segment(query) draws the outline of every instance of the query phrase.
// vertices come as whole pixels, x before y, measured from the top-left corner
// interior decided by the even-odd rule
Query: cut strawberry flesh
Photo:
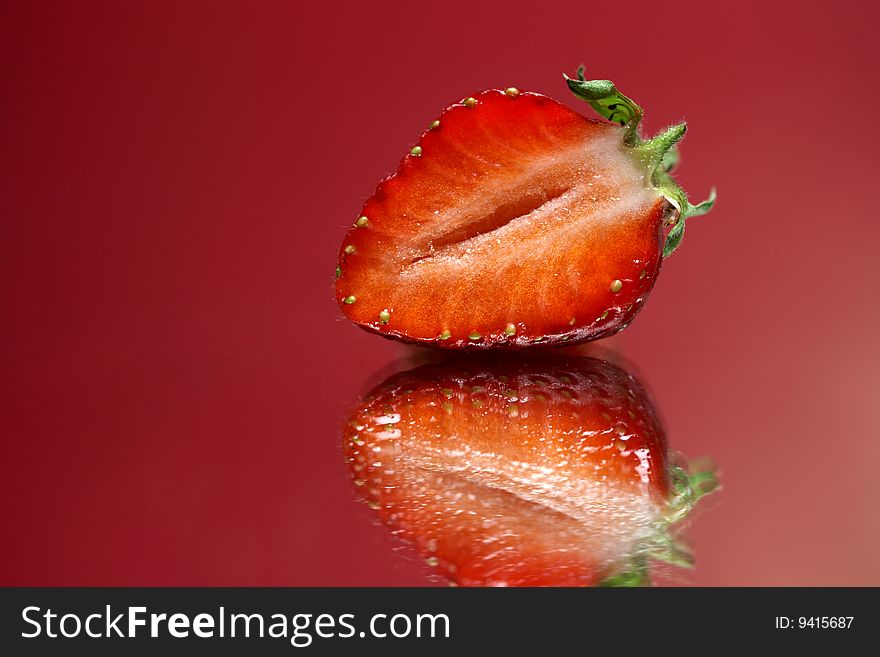
[[[457,103],[442,114],[437,128],[426,131],[419,140],[420,155],[406,155],[396,174],[383,181],[361,210],[367,225],[352,228],[343,245],[336,293],[346,315],[364,327],[391,336],[443,346],[523,346],[537,342],[580,341],[611,333],[627,325],[649,292],[659,267],[663,216],[668,204],[650,184],[650,171],[623,146],[621,127],[587,119],[554,100],[526,92],[513,97],[495,89],[478,94],[472,107]]]
[[[669,494],[667,449],[664,434],[642,388],[632,377],[606,362],[585,358],[565,357],[512,363],[488,362],[430,365],[392,377],[374,391],[352,417],[345,431],[345,450],[352,477],[364,497],[396,534],[411,542],[444,575],[462,585],[589,585],[618,573],[657,530]]]

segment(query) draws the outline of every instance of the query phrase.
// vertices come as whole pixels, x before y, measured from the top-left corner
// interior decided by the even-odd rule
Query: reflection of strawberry
[[[651,140],[642,141],[637,130],[642,110],[607,81],[589,81],[568,80],[571,90],[614,124],[587,119],[547,96],[510,89],[491,89],[448,107],[364,205],[341,247],[335,294],[345,315],[362,327],[389,337],[445,347],[520,347],[535,344],[575,343],[608,335],[625,327],[639,310],[655,282],[662,260],[680,243],[686,217],[707,212],[712,201],[693,207],[668,173],[684,124],[672,127]],[[672,227],[664,238],[664,224]]]
[[[461,585],[590,585],[600,583],[644,583],[648,557],[677,561],[687,558],[670,537],[669,525],[684,516],[698,496],[711,488],[713,480],[709,475],[691,476],[670,463],[664,434],[643,389],[634,378],[607,362],[573,355],[514,363],[475,361],[424,366],[391,377],[372,392],[346,425],[344,444],[351,475],[361,495],[398,536],[413,543],[440,574]]]

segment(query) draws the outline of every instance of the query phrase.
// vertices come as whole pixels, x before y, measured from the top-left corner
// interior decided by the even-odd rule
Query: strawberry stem
[[[575,96],[587,102],[602,118],[620,124],[624,129],[623,143],[632,148],[634,154],[649,168],[652,185],[677,210],[677,216],[671,223],[672,228],[667,235],[663,249],[663,258],[672,254],[681,243],[687,218],[704,214],[711,210],[715,202],[715,189],[711,191],[709,198],[696,205],[691,204],[682,188],[669,174],[679,161],[679,155],[676,145],[685,134],[686,124],[682,123],[670,127],[648,140],[644,140],[639,133],[639,125],[643,116],[643,109],[631,99],[620,92],[610,80],[587,80],[584,76],[584,65],[578,68],[576,80],[564,75],[567,85]]]

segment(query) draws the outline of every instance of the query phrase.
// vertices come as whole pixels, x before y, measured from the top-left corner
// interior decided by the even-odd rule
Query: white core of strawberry
[[[594,477],[572,475],[562,449],[556,461],[545,459],[540,462],[512,462],[501,454],[476,451],[452,435],[442,450],[425,449],[426,441],[414,440],[383,447],[383,457],[393,468],[398,482],[406,482],[396,490],[396,497],[408,497],[407,508],[425,505],[434,516],[436,536],[447,532],[450,520],[460,533],[463,526],[471,526],[470,538],[477,553],[491,556],[503,566],[489,583],[503,587],[511,562],[518,562],[526,572],[530,560],[540,559],[543,568],[565,568],[580,562],[590,564],[606,576],[614,575],[638,556],[662,524],[664,510],[648,492]],[[421,525],[419,534],[430,537],[431,532]],[[486,556],[483,566],[491,571],[492,561]],[[431,539],[427,538],[420,547],[425,548]]]
[[[623,127],[625,143],[633,148],[633,153],[647,161],[653,171],[652,182],[656,189],[675,209],[677,215],[672,228],[666,237],[662,256],[667,257],[677,249],[683,238],[686,219],[708,213],[714,207],[716,195],[714,188],[706,200],[695,205],[690,203],[684,191],[668,173],[678,164],[679,156],[676,145],[685,134],[687,124],[681,123],[670,127],[647,140],[640,135],[640,125],[643,115],[643,109],[630,98],[620,92],[610,80],[587,80],[584,75],[584,65],[578,68],[576,80],[564,75],[567,84],[574,95],[588,103],[602,117]]]
[[[495,258],[506,253],[512,264],[521,258],[521,252],[510,248],[514,243],[538,250],[565,250],[569,239],[588,240],[606,226],[642,216],[661,196],[651,185],[650,172],[642,167],[622,143],[621,128],[608,125],[589,142],[535,159],[533,154],[524,153],[518,167],[511,166],[509,153],[505,154],[506,170],[497,161],[498,173],[492,186],[475,186],[470,194],[452,199],[436,196],[436,207],[426,207],[418,229],[400,245],[398,256],[405,265],[401,276],[425,277],[434,267],[441,276],[452,268],[465,270],[476,266],[491,254]],[[523,208],[524,212],[498,218],[499,208]]]

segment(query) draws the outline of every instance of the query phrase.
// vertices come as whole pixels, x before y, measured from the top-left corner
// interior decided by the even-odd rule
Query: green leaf
[[[680,154],[677,145],[673,145],[666,153],[664,153],[661,159],[660,165],[663,170],[668,173],[675,169],[678,165],[680,161]]]
[[[641,587],[650,586],[650,581],[646,559],[642,558],[637,558],[625,569],[617,574],[603,580],[597,585],[600,587]]]
[[[650,545],[646,545],[646,552],[647,556],[654,560],[681,568],[693,568],[695,562],[692,554],[689,548],[676,537],[666,531],[661,531]]]
[[[587,80],[584,76],[584,66],[578,68],[578,78],[574,79],[564,76],[570,90],[579,98],[586,101],[599,115],[626,128],[625,142],[634,144],[639,141],[637,130],[643,114],[642,109],[634,101],[618,91],[614,84],[608,80]]]
[[[702,497],[718,490],[719,484],[714,469],[710,468],[691,472],[680,466],[673,466],[670,471],[672,490],[672,497],[669,503],[665,521],[670,525],[676,523],[687,515]]]
[[[688,213],[690,217],[703,215],[706,214],[714,207],[716,199],[716,192],[715,187],[711,189],[709,198],[696,205],[690,205]]]
[[[664,243],[663,256],[665,258],[672,254],[680,245],[683,238],[687,218],[707,214],[715,206],[716,194],[714,187],[711,191],[709,198],[696,205],[691,204],[677,183],[664,173],[664,176],[668,179],[656,187],[677,210],[678,216],[673,227],[668,234]]]
[[[656,170],[659,166],[663,172],[669,171],[662,164],[664,158],[677,144],[684,136],[687,130],[687,123],[680,123],[669,127],[649,140],[643,141],[634,147],[634,152],[645,158],[652,170]]]
[[[685,222],[679,218],[676,224],[669,233],[664,243],[663,252],[663,257],[665,258],[672,254],[679,246],[683,238],[685,226]]]

